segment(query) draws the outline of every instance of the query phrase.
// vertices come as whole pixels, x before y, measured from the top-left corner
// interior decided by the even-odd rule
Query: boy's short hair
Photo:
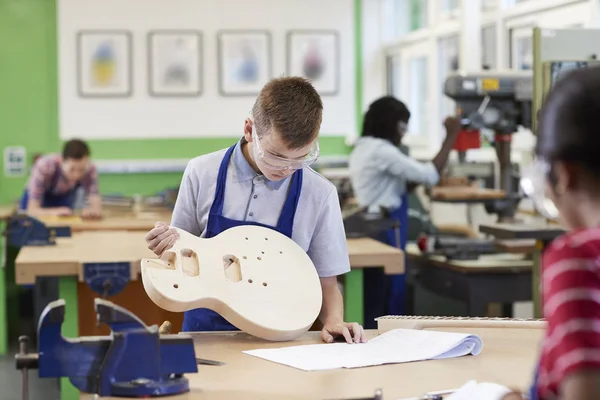
[[[252,111],[254,122],[261,133],[271,131],[277,131],[285,144],[291,149],[299,149],[311,144],[317,138],[322,121],[323,104],[320,96],[308,79],[300,77],[280,77],[271,80],[263,87],[253,107]]]
[[[64,144],[62,153],[63,159],[72,159],[79,160],[90,155],[90,151],[87,143],[82,140],[78,139],[73,139],[68,141]]]

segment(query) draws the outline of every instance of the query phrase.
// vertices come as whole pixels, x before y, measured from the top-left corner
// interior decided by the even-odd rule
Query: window
[[[441,5],[441,12],[444,14],[449,14],[458,9],[459,7],[459,0],[442,0]]]
[[[481,4],[483,12],[484,11],[491,11],[497,9],[498,5],[498,0],[482,0]]]
[[[398,56],[387,56],[387,90],[388,94],[393,96],[401,100],[403,95],[401,89],[402,89],[401,76],[402,59]]]
[[[427,0],[410,0],[410,31],[416,30],[427,27],[428,23],[428,13]],[[405,3],[408,0],[404,0]]]
[[[400,38],[405,34],[409,32],[411,23],[410,12],[410,2],[406,0],[382,0],[381,4],[382,30],[382,37],[387,41],[392,41]]]
[[[482,27],[482,69],[489,69],[493,70],[497,68],[496,55],[496,26],[494,25]]]
[[[443,94],[443,89],[444,83],[449,73],[459,70],[459,35],[452,35],[439,40],[438,44],[440,65],[439,66],[440,98],[440,116],[443,118],[448,115],[455,115],[456,103]]]
[[[428,115],[427,111],[428,95],[427,73],[428,67],[427,57],[423,56],[412,58],[409,62],[410,80],[405,80],[408,84],[409,96],[407,104],[411,113],[410,124],[409,122],[408,133],[415,136],[426,135],[428,131]]]
[[[518,70],[531,70],[533,66],[533,38],[532,40],[533,31],[532,27],[511,28],[511,38],[510,42],[511,54],[510,61],[511,59],[511,68]]]

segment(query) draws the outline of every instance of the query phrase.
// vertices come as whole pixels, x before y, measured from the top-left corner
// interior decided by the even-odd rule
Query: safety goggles
[[[545,217],[550,219],[554,219],[558,218],[559,214],[558,210],[550,197],[548,190],[547,182],[550,171],[550,165],[542,159],[535,159],[531,165],[524,169],[520,181],[520,185],[524,193],[532,202],[537,211]]]
[[[253,153],[256,162],[261,163],[272,169],[279,170],[298,170],[312,164],[318,159],[320,152],[318,142],[315,141],[306,155],[300,158],[292,159],[279,156],[264,148],[264,144],[268,140],[264,137],[260,138],[256,132],[255,125],[254,123],[252,127]]]

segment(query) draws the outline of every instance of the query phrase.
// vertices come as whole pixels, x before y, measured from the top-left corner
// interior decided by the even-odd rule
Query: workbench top
[[[543,334],[543,329],[472,328],[435,328],[439,330],[478,334],[483,339],[483,350],[479,355],[445,360],[436,360],[362,368],[307,372],[244,354],[244,350],[322,343],[318,332],[309,332],[299,339],[291,342],[280,343],[266,342],[243,333],[193,333],[197,357],[226,362],[224,366],[199,366],[198,374],[187,374],[191,389],[189,393],[165,399],[190,400],[221,400],[240,399],[257,400],[351,399],[372,396],[377,388],[382,388],[384,399],[395,399],[420,395],[430,391],[458,388],[471,379],[495,382],[513,388],[526,390],[532,378],[538,352],[538,346]],[[377,330],[365,331],[369,338],[376,336]],[[82,395],[81,399],[91,400],[92,396]],[[116,398],[100,398],[106,400]]]
[[[157,221],[161,221],[169,224],[171,220],[172,212],[167,210],[162,211],[137,213],[110,213],[98,220],[86,220],[76,216],[60,217],[43,217],[39,218],[47,227],[70,226],[73,232],[94,231],[114,231],[121,230],[142,231],[146,232],[154,228]]]
[[[561,235],[567,231],[559,225],[554,224],[532,223],[497,223],[495,224],[484,224],[479,226],[479,231],[483,233],[488,234],[500,239],[525,239],[548,240],[552,240]]]
[[[155,254],[148,249],[145,240],[146,231],[101,231],[87,231],[74,233],[71,238],[56,238],[57,244],[53,246],[26,246],[21,249],[16,259],[16,284],[34,284],[36,276],[64,276],[75,275],[80,276],[83,263],[105,263],[128,262],[132,264],[132,279],[136,279],[140,269],[140,259],[145,258],[156,258]],[[402,273],[404,269],[404,253],[400,250],[369,238],[347,239],[350,261],[352,268],[361,268],[383,266],[387,273]]]

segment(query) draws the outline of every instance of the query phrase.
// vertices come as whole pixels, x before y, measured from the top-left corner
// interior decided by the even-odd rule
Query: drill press
[[[501,72],[483,71],[475,73],[465,73],[457,72],[448,76],[444,85],[444,94],[455,101],[463,130],[468,132],[488,130],[494,133],[490,141],[495,148],[500,170],[500,188],[507,194],[505,199],[495,201],[486,207],[487,212],[496,213],[500,222],[513,220],[520,199],[519,190],[514,180],[511,162],[511,148],[512,134],[516,132],[519,126],[531,129],[532,79],[531,71],[519,71]]]

